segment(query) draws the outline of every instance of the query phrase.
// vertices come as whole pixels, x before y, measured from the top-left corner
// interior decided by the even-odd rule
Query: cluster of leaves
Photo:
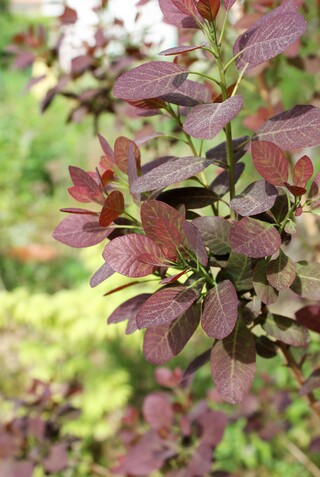
[[[13,66],[18,69],[25,69],[40,61],[46,65],[48,69],[45,73],[31,78],[26,87],[28,90],[45,79],[52,74],[57,77],[56,85],[48,90],[41,102],[40,108],[43,113],[52,103],[55,97],[59,95],[71,100],[74,104],[66,121],[80,123],[85,116],[90,115],[94,118],[95,129],[97,130],[100,116],[105,113],[115,114],[117,103],[112,94],[112,87],[116,78],[134,62],[145,58],[152,43],[144,41],[138,42],[130,38],[126,31],[122,20],[115,18],[110,23],[106,24],[104,13],[108,5],[108,0],[102,0],[100,4],[92,7],[93,11],[96,15],[98,20],[96,25],[92,42],[85,41],[79,46],[77,55],[72,58],[70,66],[70,71],[66,71],[60,60],[63,47],[78,20],[77,11],[66,5],[63,12],[58,18],[57,33],[42,25],[30,25],[27,30],[16,34],[12,37],[10,45],[6,46],[6,51],[14,56]],[[120,45],[120,55],[117,50],[115,43]],[[56,37],[55,43],[52,45],[52,37]],[[81,78],[86,79],[83,83],[79,85]],[[111,46],[114,53],[107,51]],[[135,19],[139,22],[139,14]]]
[[[306,31],[306,23],[293,0],[288,1],[262,17],[235,41],[233,58],[225,65],[223,59],[223,42],[228,14],[234,2],[224,0],[225,22],[218,39],[216,16],[220,10],[220,2],[213,0],[159,0],[166,20],[178,27],[198,28],[202,31],[208,43],[195,46],[179,46],[161,53],[165,55],[182,55],[196,48],[209,50],[220,77],[199,74],[211,79],[221,87],[221,97],[214,100],[207,86],[187,79],[190,71],[176,62],[154,61],[139,66],[121,76],[116,82],[113,92],[115,96],[146,110],[165,110],[176,122],[193,155],[186,157],[159,157],[141,167],[139,146],[124,136],[117,138],[113,149],[101,135],[100,141],[104,154],[100,162],[101,171],[89,173],[75,167],[69,167],[74,186],[68,191],[78,202],[99,204],[100,210],[62,209],[72,215],[63,220],[53,233],[56,239],[72,247],[88,247],[109,238],[103,253],[104,263],[92,278],[91,285],[96,286],[116,272],[133,279],[152,275],[161,288],[153,295],[141,294],[122,304],[109,318],[110,324],[128,319],[127,333],[146,328],[144,339],[144,352],[146,359],[155,364],[163,364],[179,353],[190,339],[200,323],[206,334],[213,339],[212,347],[192,364],[195,369],[210,359],[213,379],[218,391],[226,401],[233,403],[242,401],[251,387],[256,367],[256,354],[269,358],[289,346],[307,348],[309,341],[308,328],[319,333],[319,306],[311,320],[308,306],[298,313],[298,320],[271,313],[267,307],[277,301],[279,293],[290,288],[294,293],[308,300],[320,300],[320,263],[294,262],[283,250],[295,233],[294,218],[320,207],[320,175],[313,176],[314,171],[311,159],[305,155],[296,163],[290,184],[288,161],[283,151],[320,145],[320,109],[314,106],[300,105],[269,118],[254,135],[232,139],[231,122],[243,108],[243,98],[237,91],[246,72],[281,53],[296,41]],[[253,182],[240,194],[235,195],[235,185],[244,168],[240,160],[250,150],[255,167],[263,179]],[[221,130],[225,131],[226,141],[202,154],[204,141],[213,139]],[[225,170],[209,185],[203,171],[216,165]],[[238,81],[229,89],[225,75],[234,62],[238,71]],[[131,215],[126,204],[128,200],[140,208],[140,221]],[[196,181],[199,186],[166,188],[185,180]],[[210,205],[212,214],[201,215],[200,211]],[[193,139],[201,139],[199,150]],[[310,391],[308,395],[311,403],[315,399]],[[226,211],[222,216],[218,210],[224,207]],[[131,194],[126,200],[125,189]],[[224,197],[229,193],[230,202]]]
[[[78,439],[71,435],[61,433],[62,425],[66,418],[75,418],[79,411],[68,402],[73,395],[82,391],[77,383],[61,386],[56,389],[54,385],[35,379],[27,391],[24,399],[16,400],[11,417],[0,423],[1,459],[0,467],[1,475],[10,476],[32,477],[35,467],[41,467],[47,475],[53,475],[69,468],[68,453],[74,446]]]

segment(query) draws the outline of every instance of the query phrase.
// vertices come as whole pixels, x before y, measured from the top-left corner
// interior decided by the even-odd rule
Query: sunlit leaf
[[[211,91],[203,84],[193,81],[187,79],[177,88],[173,91],[166,94],[162,94],[159,97],[161,100],[167,102],[181,106],[191,107],[202,104],[211,102]]]
[[[159,0],[159,5],[164,16],[164,20],[168,23],[176,26],[180,28],[199,28],[194,18],[188,14],[184,13],[178,8],[174,4],[171,0]]]
[[[128,320],[127,326],[126,333],[130,334],[137,330],[136,320],[136,316],[139,309],[142,305],[152,294],[144,293],[131,298],[126,301],[116,308],[113,312],[109,317],[107,321],[108,324],[112,324],[117,323]]]
[[[242,216],[247,216],[256,215],[265,212],[272,208],[275,202],[278,192],[276,188],[264,180],[260,180],[251,184],[240,194],[236,196],[231,200],[230,205],[236,212]]]
[[[97,286],[114,274],[114,270],[106,263],[104,263],[94,274],[91,278],[90,282],[90,286],[93,288]]]
[[[56,228],[53,233],[53,237],[64,244],[76,248],[82,248],[92,246],[98,244],[108,237],[112,230],[100,226],[98,218],[91,215],[71,215],[62,220],[62,221]]]
[[[99,219],[99,223],[102,227],[106,227],[110,225],[116,218],[124,212],[125,207],[123,194],[119,191],[113,190],[109,195],[105,201],[104,205],[101,211]]]
[[[293,179],[294,185],[300,187],[305,188],[307,181],[312,177],[314,170],[313,165],[309,157],[305,155],[299,159],[295,165],[293,173]]]
[[[266,274],[267,272],[268,262],[264,260],[260,260],[257,264],[254,269],[253,280],[253,286],[257,296],[262,302],[268,305],[275,303],[278,299],[279,294],[277,290],[273,288],[273,286],[268,282]]]
[[[266,181],[275,186],[283,186],[288,179],[289,170],[288,167],[288,162],[280,148],[276,145],[267,141],[253,141],[251,147],[252,156],[255,167],[260,174]]]
[[[128,158],[130,144],[133,149],[133,153],[135,158],[138,170],[140,169],[140,151],[138,147],[135,142],[129,139],[124,136],[121,136],[116,139],[114,146],[114,150],[115,162],[118,167],[122,172],[127,173],[128,171]]]
[[[214,21],[219,11],[220,7],[220,0],[198,0],[196,7],[198,11],[202,17],[209,21]]]
[[[304,261],[296,263],[296,277],[291,287],[294,292],[304,298],[311,300],[320,300],[320,263],[316,262],[310,263]]]
[[[151,427],[153,429],[158,430],[165,429],[170,427],[173,419],[173,410],[168,395],[162,392],[156,392],[150,394],[146,396],[143,403],[142,410],[143,416],[146,421]]]
[[[287,256],[286,256],[284,252],[280,249],[278,257],[274,260],[270,261],[266,269],[266,276],[268,281],[276,290],[281,291],[286,289],[290,287],[294,281],[296,276],[296,267],[294,261]]]

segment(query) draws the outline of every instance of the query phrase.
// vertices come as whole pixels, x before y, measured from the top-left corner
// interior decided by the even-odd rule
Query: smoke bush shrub
[[[139,145],[161,135],[157,133],[139,143],[120,135],[112,148],[106,138],[99,135],[103,155],[98,168],[92,173],[70,166],[71,185],[69,194],[81,204],[94,203],[94,208],[66,208],[61,210],[69,214],[55,229],[54,237],[64,244],[78,248],[92,246],[108,238],[103,254],[103,264],[91,279],[91,286],[97,286],[116,272],[132,279],[127,286],[134,286],[150,275],[160,286],[154,294],[140,294],[120,305],[109,318],[109,324],[127,320],[127,334],[145,328],[143,349],[146,359],[155,364],[163,364],[178,354],[192,337],[199,325],[212,340],[212,347],[191,362],[186,374],[192,373],[209,361],[213,380],[220,395],[229,403],[240,403],[249,392],[256,371],[256,356],[271,358],[281,351],[316,413],[320,412],[313,390],[319,386],[317,369],[309,379],[302,374],[302,366],[308,354],[309,331],[320,332],[320,288],[320,262],[293,261],[286,253],[286,247],[295,237],[295,219],[303,213],[312,213],[320,208],[320,173],[315,175],[312,160],[303,153],[291,172],[287,152],[320,145],[320,109],[310,105],[298,105],[288,111],[280,112],[263,121],[254,134],[235,139],[232,132],[233,119],[243,110],[244,100],[240,92],[243,78],[255,68],[293,46],[306,31],[307,25],[294,0],[289,0],[261,17],[235,40],[232,58],[226,58],[226,33],[233,28],[229,23],[229,13],[236,1],[198,0],[158,0],[165,20],[181,29],[190,28],[199,30],[204,38],[196,45],[180,45],[161,52],[164,57],[174,56],[174,61],[152,61],[136,67],[120,76],[115,83],[112,94],[147,114],[169,116],[175,123],[175,137],[190,146],[190,155],[186,157],[157,157],[147,164],[142,160]],[[276,302],[283,291],[288,289],[306,300],[306,305],[296,313],[295,319],[270,312],[268,307]],[[245,167],[241,160],[247,152],[251,155],[253,163],[261,177],[242,190],[236,190],[236,184]],[[195,49],[204,53],[206,72],[191,70],[186,59]],[[212,147],[211,141],[223,130],[226,141]],[[301,346],[303,357],[298,363],[290,349]],[[229,73],[236,66],[237,80],[230,84]],[[214,166],[222,168],[223,172],[213,179]],[[219,96],[213,94],[212,83],[221,90]],[[139,216],[131,213],[132,205],[141,212]],[[190,76],[198,76],[203,82],[191,81]]]

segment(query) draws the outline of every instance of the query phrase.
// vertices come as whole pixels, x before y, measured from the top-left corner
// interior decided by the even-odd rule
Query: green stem
[[[242,51],[238,53],[230,60],[229,61],[224,67],[223,69],[224,73],[227,71],[234,61],[242,55],[243,51]]]
[[[210,76],[203,73],[191,71],[189,71],[189,74],[192,74],[200,76],[211,81],[215,83],[219,86],[220,86],[220,82],[214,78]],[[214,54],[213,51],[212,53]]]
[[[287,223],[291,218],[296,210],[298,205],[299,199],[295,198],[295,202],[294,203],[288,211],[279,229],[279,234],[281,235],[283,232]]]

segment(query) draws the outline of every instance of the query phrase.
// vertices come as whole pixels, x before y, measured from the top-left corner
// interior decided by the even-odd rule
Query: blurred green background
[[[106,318],[116,306],[137,292],[130,290],[103,298],[103,293],[123,282],[113,280],[94,289],[89,287],[89,279],[101,264],[102,246],[84,250],[72,250],[53,241],[51,233],[62,217],[58,208],[74,205],[66,192],[69,182],[67,166],[71,164],[88,169],[95,168],[100,156],[100,149],[92,129],[92,120],[88,117],[80,124],[64,124],[69,106],[63,98],[58,98],[45,114],[38,113],[41,90],[25,93],[24,89],[31,71],[15,71],[9,65],[4,49],[13,33],[25,27],[30,22],[27,18],[0,13],[0,40],[1,64],[0,87],[0,145],[1,157],[0,180],[0,331],[0,419],[4,423],[16,414],[15,399],[25,399],[26,390],[35,379],[54,384],[79,382],[83,391],[70,398],[72,403],[81,412],[75,419],[63,421],[61,434],[71,433],[81,439],[77,445],[73,468],[51,474],[63,477],[89,477],[99,475],[98,468],[106,477],[118,444],[116,434],[124,410],[128,404],[140,407],[144,394],[158,388],[154,380],[154,366],[145,362],[141,352],[142,333],[126,336],[122,325],[106,326]],[[300,448],[307,450],[315,431],[307,404],[299,397],[286,410],[282,418],[292,426],[289,430],[268,442],[261,440],[257,435],[244,433],[245,419],[234,420],[217,451],[218,467],[242,476],[307,477],[312,475],[304,462],[287,447],[291,441]],[[279,60],[278,79],[285,107],[289,108],[298,102],[309,101],[316,87],[317,77]],[[276,390],[295,390],[296,386],[290,374],[277,358],[270,362],[260,360],[255,387],[257,391],[267,385],[262,376],[268,375]],[[170,367],[185,367],[194,356],[194,346],[199,354],[206,349],[206,339],[199,333],[192,346],[171,363]],[[203,367],[194,380],[194,396],[201,399],[212,385],[208,367]],[[104,116],[100,126],[101,132],[108,131],[111,144],[116,134],[112,116]],[[242,114],[254,113],[262,102],[260,97],[250,97],[250,107]],[[251,95],[252,81],[246,80],[244,95]],[[242,182],[247,182],[254,174],[249,166]],[[32,476],[42,477],[44,472],[40,464]],[[233,413],[233,407],[225,405],[226,412]],[[238,131],[242,134],[243,128],[239,122]],[[312,455],[318,465],[320,458]],[[145,284],[143,291],[150,291]]]

